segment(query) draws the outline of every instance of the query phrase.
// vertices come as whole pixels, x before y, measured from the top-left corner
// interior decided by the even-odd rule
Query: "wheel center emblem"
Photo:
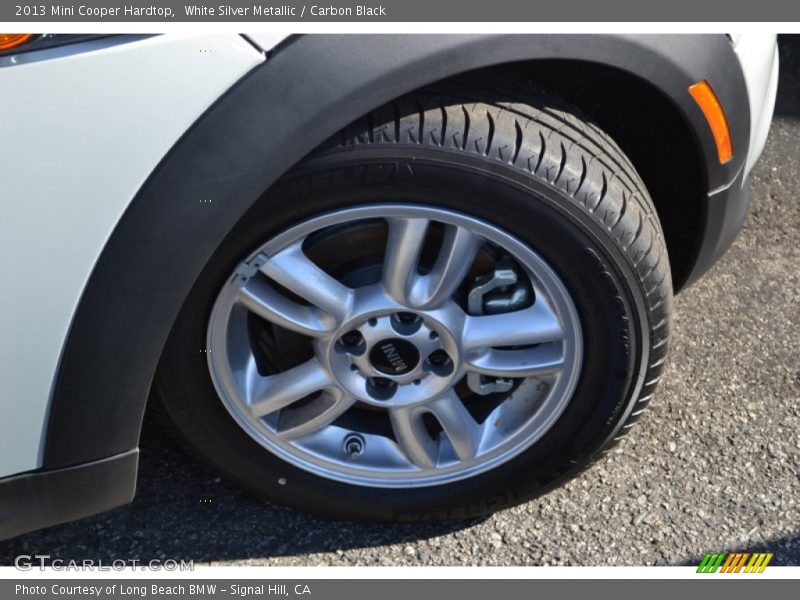
[[[371,349],[369,357],[372,364],[376,369],[383,373],[390,375],[400,375],[408,373],[416,367],[420,357],[419,352],[413,344],[405,340],[394,338],[390,338],[379,341]]]

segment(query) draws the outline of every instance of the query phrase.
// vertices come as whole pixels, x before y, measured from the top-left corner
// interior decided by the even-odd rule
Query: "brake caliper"
[[[529,304],[531,292],[528,287],[520,283],[515,265],[507,256],[497,261],[493,272],[478,277],[468,296],[468,314],[473,315],[486,315],[510,312],[523,308]],[[491,377],[476,373],[467,373],[467,386],[475,393],[483,396],[495,393],[501,393],[510,391],[514,384],[513,379]]]

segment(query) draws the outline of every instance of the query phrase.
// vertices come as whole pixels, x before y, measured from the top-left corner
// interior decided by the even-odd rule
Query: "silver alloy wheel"
[[[457,212],[425,206],[396,204],[351,207],[307,220],[274,237],[243,261],[223,286],[212,310],[207,335],[209,368],[214,387],[233,418],[259,444],[299,468],[327,478],[358,485],[393,488],[443,484],[485,472],[513,458],[539,440],[556,422],[572,396],[582,365],[582,339],[578,315],[567,290],[553,270],[531,248],[491,224]],[[309,259],[303,246],[310,236],[341,225],[383,219],[389,227],[379,282],[350,288]],[[455,299],[478,253],[488,245],[506,252],[523,270],[533,292],[534,301],[516,311],[482,315],[469,314]],[[282,372],[260,373],[248,324],[251,313],[278,327],[306,336],[313,349],[313,357]],[[515,383],[485,418],[477,420],[456,389],[469,373]],[[388,420],[386,430],[359,430],[343,417],[365,409]],[[423,247],[433,222],[443,230],[436,258],[426,271],[419,268]],[[484,395],[470,398],[469,402],[488,402]]]

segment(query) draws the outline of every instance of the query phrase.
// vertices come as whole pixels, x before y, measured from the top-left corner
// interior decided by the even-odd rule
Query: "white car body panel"
[[[764,148],[772,119],[777,91],[779,62],[776,35],[771,34],[748,33],[732,35],[735,51],[739,59],[747,86],[751,117],[750,139],[745,169],[745,175],[749,174]]]
[[[93,267],[122,214],[152,170],[183,133],[226,90],[265,57],[241,36],[224,35],[157,36],[42,61],[23,62],[0,69],[0,172],[2,217],[0,221],[0,277],[4,283],[0,301],[0,375],[0,477],[38,468],[53,380],[70,323]],[[22,160],[19,152],[32,153]]]

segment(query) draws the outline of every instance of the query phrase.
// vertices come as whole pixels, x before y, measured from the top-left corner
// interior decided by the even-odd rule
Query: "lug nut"
[[[397,389],[397,383],[389,379],[380,377],[373,377],[368,379],[367,384],[367,390],[373,399],[384,401],[390,399],[395,393]]]
[[[448,376],[453,372],[454,366],[452,361],[448,354],[443,350],[440,349],[435,351],[429,355],[426,361],[426,364],[429,370],[435,374],[441,376]]]
[[[402,335],[410,335],[418,331],[422,324],[422,319],[416,314],[409,312],[399,312],[393,314],[391,318],[392,328],[398,333]]]
[[[336,350],[340,353],[354,355],[362,355],[366,348],[362,334],[358,330],[353,330],[347,332],[340,337],[336,343]]]
[[[348,434],[343,441],[343,448],[345,452],[351,460],[354,460],[362,454],[364,450],[365,444],[363,437],[357,434]]]
[[[346,333],[342,336],[341,340],[344,345],[351,346],[357,346],[360,342],[362,338],[361,334],[357,331],[351,331]]]
[[[430,355],[428,359],[432,366],[441,366],[446,364],[450,360],[448,355],[442,350],[437,350]]]

